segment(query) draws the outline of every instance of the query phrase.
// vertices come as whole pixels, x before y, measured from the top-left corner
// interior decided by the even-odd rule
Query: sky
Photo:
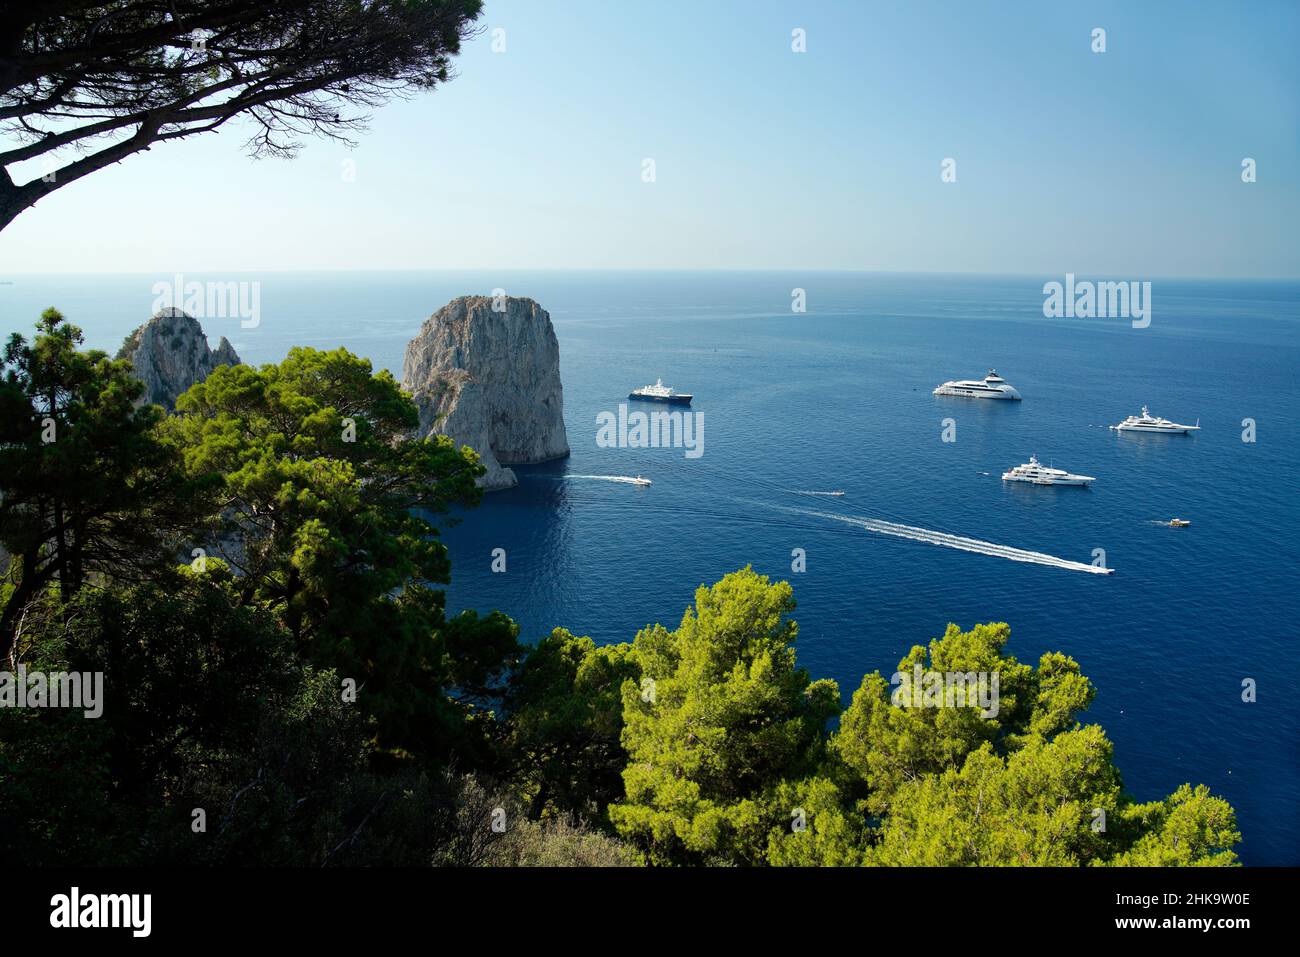
[[[51,194],[0,233],[0,273],[452,269],[804,269],[1164,277],[1300,277],[1300,4],[1287,1],[1110,3],[720,0],[487,0],[480,35],[462,49],[455,79],[431,94],[381,107],[354,149],[312,140],[294,161],[247,158],[244,126],[156,147]],[[1256,161],[1257,182],[1242,183],[1242,160]],[[30,163],[12,170],[20,181],[45,171]],[[1092,52],[1097,27],[1106,30],[1106,53]],[[806,53],[791,50],[796,28],[806,35]],[[955,183],[941,179],[946,159],[955,160]],[[654,182],[644,180],[645,160],[654,162]]]

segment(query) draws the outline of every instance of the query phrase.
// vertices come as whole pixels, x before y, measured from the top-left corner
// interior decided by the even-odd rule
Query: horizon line
[[[712,274],[784,274],[799,273],[852,275],[1008,278],[1036,279],[1071,274],[1086,279],[1091,276],[1113,278],[1114,274],[1098,271],[1012,272],[955,270],[857,269],[826,267],[464,267],[428,267],[339,269],[327,267],[265,269],[204,267],[196,269],[177,268],[132,270],[36,271],[0,274],[0,286],[13,284],[12,279],[24,277],[156,276],[194,273],[199,275],[217,273],[242,274],[298,274],[307,275],[330,274],[364,275],[368,274],[565,273],[617,274],[630,273],[660,274],[671,273]],[[1300,274],[1292,276],[1186,275],[1167,274],[1137,277],[1138,281],[1164,280],[1218,282],[1300,282]],[[1125,281],[1135,278],[1127,275]]]

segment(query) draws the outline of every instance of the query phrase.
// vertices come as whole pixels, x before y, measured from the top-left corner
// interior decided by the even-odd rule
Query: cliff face
[[[506,298],[504,311],[493,311],[491,297],[458,297],[431,316],[406,348],[402,384],[412,395],[420,411],[420,435],[445,434],[477,451],[488,472],[479,482],[488,490],[506,488],[518,483],[510,464],[531,464],[569,455],[564,420],[558,344],[548,313],[530,298]]]
[[[192,385],[205,379],[217,366],[240,364],[240,359],[224,336],[215,350],[211,350],[199,322],[179,309],[164,309],[128,337],[117,357],[130,359],[136,375],[146,386],[142,402],[161,405],[169,411],[174,409],[176,398]]]

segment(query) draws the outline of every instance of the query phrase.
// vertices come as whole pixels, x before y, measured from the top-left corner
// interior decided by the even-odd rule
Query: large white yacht
[[[1175,423],[1169,420],[1151,415],[1147,407],[1143,406],[1140,415],[1131,415],[1122,422],[1109,427],[1114,431],[1150,432],[1172,434],[1184,434],[1200,429],[1198,418],[1196,425],[1186,425]]]
[[[997,374],[996,370],[990,369],[988,375],[982,380],[959,380],[946,382],[932,391],[934,395],[1013,400],[1020,400],[1021,396],[1018,391]]]
[[[1042,466],[1038,461],[1035,455],[1031,455],[1030,462],[1014,467],[1002,475],[1003,481],[1019,481],[1042,485],[1057,485],[1086,486],[1095,480],[1095,477],[1072,474],[1060,469]]]
[[[654,385],[647,385],[632,391],[628,399],[659,402],[673,404],[690,405],[693,396],[689,394],[678,393],[674,389],[664,386],[660,377]]]

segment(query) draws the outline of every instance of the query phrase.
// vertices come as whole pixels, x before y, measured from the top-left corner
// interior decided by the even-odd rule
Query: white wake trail
[[[880,520],[806,509],[772,506],[785,511],[829,519],[860,527],[873,532],[1016,561],[1096,574],[1110,574],[1115,570],[1064,559],[1042,553],[922,528]]]
[[[593,475],[567,474],[561,477],[567,479],[574,479],[597,480],[631,484],[643,484],[644,480],[631,476],[607,475]]]

